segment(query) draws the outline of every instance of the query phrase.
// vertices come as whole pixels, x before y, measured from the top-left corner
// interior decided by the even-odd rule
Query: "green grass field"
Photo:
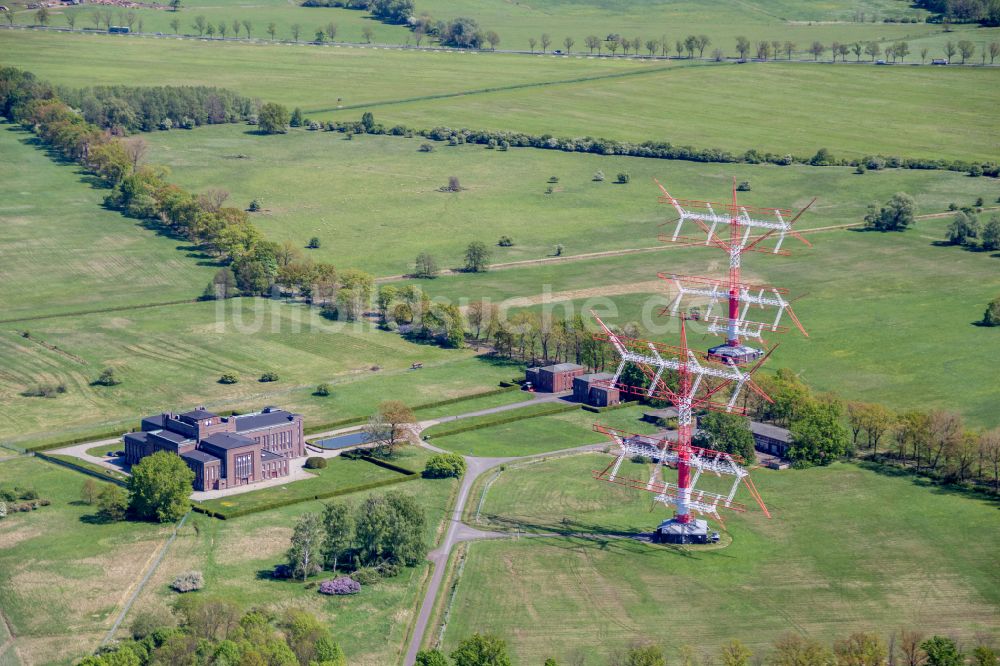
[[[764,165],[702,164],[680,161],[576,154],[534,149],[489,150],[477,145],[452,146],[436,141],[434,153],[419,152],[420,139],[359,135],[349,142],[342,133],[295,131],[283,136],[258,137],[240,125],[147,134],[151,147],[149,161],[169,165],[174,181],[195,191],[212,187],[226,188],[237,206],[259,197],[267,210],[252,219],[269,238],[305,246],[311,236],[320,237],[322,248],[307,251],[310,257],[385,275],[406,274],[418,252],[429,251],[443,268],[461,267],[466,244],[479,238],[493,244],[503,234],[513,238],[514,247],[493,247],[493,263],[551,257],[556,244],[564,244],[566,255],[657,245],[655,224],[672,218],[673,211],[657,204],[656,177],[676,196],[697,199],[727,199],[733,178],[750,181],[754,189],[740,198],[748,204],[797,208],[819,196],[816,207],[802,221],[803,228],[860,222],[870,201],[886,199],[898,190],[914,193],[923,212],[945,211],[949,202],[971,203],[979,196],[992,203],[1000,192],[994,179],[976,179],[954,172],[891,170],[858,176],[849,168],[780,167]],[[454,174],[467,190],[457,193],[438,192]],[[632,183],[624,186],[612,183],[621,170],[631,174]],[[559,178],[552,194],[545,194],[550,176]],[[437,290],[441,280],[425,283],[428,290]],[[606,182],[593,182],[598,170],[605,174]],[[472,284],[481,278],[473,276],[459,282]]]
[[[823,146],[839,156],[852,157],[874,152],[920,158],[995,159],[999,148],[989,113],[998,104],[997,70],[780,64],[679,66],[628,60],[528,58],[498,54],[419,53],[353,48],[312,48],[270,45],[227,44],[89,35],[42,34],[2,31],[0,44],[11,61],[56,83],[73,86],[117,83],[141,85],[153,75],[160,84],[216,84],[262,99],[300,107],[313,118],[358,118],[361,109],[336,110],[343,106],[371,108],[385,124],[403,123],[420,128],[444,125],[513,130],[569,136],[598,136],[631,141],[654,140],[742,152],[748,149],[810,156]],[[569,83],[572,79],[628,73],[636,76]],[[529,87],[491,93],[473,92],[513,85]],[[456,98],[418,99],[471,91]],[[208,58],[214,63],[209,69],[200,65]],[[741,131],[731,131],[736,117]]]
[[[991,69],[908,67],[882,67],[848,64],[754,63],[678,67],[620,80],[577,83],[386,106],[372,105],[372,110],[383,122],[418,127],[445,126],[517,131],[571,138],[589,136],[639,142],[647,140],[668,141],[676,145],[721,148],[740,154],[749,149],[808,157],[824,146],[840,157],[858,157],[874,153],[912,157],[994,161],[1000,150],[991,112],[1000,102],[1000,71]],[[341,111],[338,118],[354,118],[358,111]]]
[[[593,431],[592,425],[596,422],[631,432],[644,433],[656,432],[656,427],[639,420],[646,408],[633,406],[597,414],[579,409],[558,414],[530,418],[440,437],[434,436],[435,429],[446,428],[453,424],[446,424],[425,430],[424,434],[433,438],[431,443],[435,446],[468,456],[497,457],[534,455],[608,441],[604,435]],[[497,414],[494,418],[508,416],[510,414]]]
[[[664,65],[622,60],[551,59],[539,62],[530,58],[431,52],[410,52],[365,48],[311,47],[275,44],[211,43],[202,41],[74,34],[49,34],[0,30],[0,47],[4,63],[10,62],[56,84],[76,87],[113,84],[136,85],[215,85],[244,94],[302,109],[332,111],[343,105],[367,104],[515,85],[535,84],[636,71],[644,72]]]
[[[185,242],[167,238],[101,206],[105,191],[91,188],[75,166],[54,162],[44,151],[29,143],[32,135],[9,124],[0,124],[0,152],[6,157],[0,164],[0,256],[0,280],[5,285],[0,296],[0,319],[196,298],[216,269],[193,257]]]
[[[539,663],[548,656],[571,663],[598,664],[636,639],[653,639],[672,651],[688,643],[702,656],[716,656],[723,643],[737,637],[763,657],[772,640],[790,631],[827,641],[864,629],[886,634],[904,627],[963,638],[999,635],[1000,580],[995,565],[998,522],[995,504],[927,487],[909,477],[889,477],[845,463],[806,471],[756,472],[757,483],[775,518],[768,520],[759,511],[726,516],[732,545],[720,550],[699,551],[650,546],[609,536],[586,539],[528,539],[472,543],[445,637],[446,650],[473,631],[494,631],[506,638],[518,663]],[[566,529],[607,534],[653,527],[668,514],[662,508],[649,511],[649,496],[592,481],[589,470],[603,467],[608,456],[589,455],[548,461],[504,472],[489,490],[483,512],[502,525],[522,524],[537,529]],[[663,627],[698,627],[697,643],[687,631],[663,632]]]
[[[301,582],[272,580],[264,574],[283,561],[295,520],[304,513],[323,510],[321,502],[309,502],[224,521],[196,517],[200,528],[196,533],[189,524],[182,532],[136,603],[133,613],[150,609],[164,609],[176,596],[167,586],[178,573],[192,569],[204,571],[207,585],[203,593],[231,600],[246,607],[261,604],[277,609],[292,607],[304,608],[320,616],[343,647],[351,665],[376,666],[395,663],[402,650],[430,564],[404,569],[399,576],[365,588],[357,596],[328,598],[317,593],[315,589],[305,589]],[[358,504],[369,494],[393,490],[413,495],[426,510],[426,539],[429,544],[436,540],[457,484],[454,480],[420,480],[350,495],[341,498]]]
[[[52,504],[27,513],[11,514],[0,522],[0,606],[18,638],[3,657],[11,664],[69,663],[95,647],[110,627],[128,594],[138,582],[151,558],[169,535],[173,526],[139,523],[95,524],[87,518],[95,513],[95,508],[79,502],[79,490],[87,476],[32,458],[18,458],[0,462],[0,478],[5,483],[34,487],[41,497],[51,500]]]
[[[116,427],[127,430],[143,415],[204,404],[213,409],[258,409],[266,404],[278,404],[304,414],[307,425],[370,414],[379,402],[397,394],[411,404],[418,405],[492,389],[517,374],[517,366],[482,360],[471,351],[452,351],[408,342],[395,334],[379,332],[366,325],[346,326],[321,320],[315,310],[278,301],[248,300],[168,306],[128,312],[33,321],[30,340],[23,338],[13,326],[0,331],[0,355],[11,361],[3,368],[4,382],[0,388],[0,437],[14,444],[65,438]],[[55,398],[23,397],[20,393],[38,383],[66,384],[67,392]],[[123,383],[114,387],[91,386],[90,382],[107,366],[115,367]],[[331,383],[333,393],[326,398],[311,395],[320,382]],[[237,373],[240,382],[231,386],[216,383],[223,372]],[[257,378],[267,370],[279,373],[279,382],[259,383]],[[409,370],[413,361],[425,364],[420,371]]]

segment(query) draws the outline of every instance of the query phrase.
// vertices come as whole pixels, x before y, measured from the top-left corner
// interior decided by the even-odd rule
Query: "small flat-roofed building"
[[[772,425],[752,421],[749,426],[755,441],[755,447],[758,451],[775,456],[786,458],[791,442],[790,434],[788,429]]]
[[[573,396],[576,401],[595,407],[604,407],[618,404],[621,402],[619,389],[611,386],[612,375],[608,373],[592,373],[575,376],[572,381]]]
[[[526,372],[526,381],[531,381],[537,391],[555,393],[571,390],[573,386],[573,379],[585,373],[585,368],[581,365],[570,363],[560,363],[543,367],[529,368]]]
[[[159,450],[178,454],[195,473],[194,488],[198,490],[222,489],[289,475],[290,469],[289,460],[306,455],[302,416],[273,407],[267,407],[260,411],[244,415],[223,417],[201,408],[178,414],[166,412],[142,419],[140,432],[128,433],[124,436],[126,464],[130,466]]]

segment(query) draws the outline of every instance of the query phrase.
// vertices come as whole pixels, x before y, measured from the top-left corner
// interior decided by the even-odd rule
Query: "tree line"
[[[903,630],[889,634],[887,639],[875,632],[856,632],[828,643],[796,633],[788,633],[776,639],[765,654],[759,656],[739,640],[731,640],[711,654],[690,645],[681,645],[675,657],[668,658],[668,653],[656,642],[643,642],[615,651],[603,662],[609,666],[667,666],[668,662],[689,666],[720,664],[726,666],[853,666],[998,666],[998,655],[985,639],[979,639],[969,655],[963,652],[959,643],[952,638],[909,630]],[[513,663],[505,640],[493,633],[476,633],[459,642],[449,656],[438,649],[424,650],[417,654],[416,666],[509,666]],[[591,661],[581,648],[570,651],[572,655],[566,662],[547,657],[541,666],[580,666]]]
[[[501,36],[495,30],[483,30],[474,18],[460,17],[446,21],[433,19],[426,11],[416,17],[413,0],[303,0],[302,7],[336,7],[369,11],[373,18],[388,24],[405,25],[410,29],[417,47],[427,38],[436,39],[440,45],[457,48],[496,49],[501,43]],[[588,34],[582,41],[589,55],[601,55],[605,49],[614,57],[621,50],[623,57],[645,55],[649,57],[678,58],[705,58],[705,50],[713,41],[706,35],[690,35],[670,41],[666,36],[647,39],[612,33],[604,37]],[[794,53],[812,55],[815,62],[828,50],[836,63],[838,55],[844,62],[851,53],[860,61],[862,52],[874,62],[884,51],[879,41],[834,42],[828,45],[816,40],[801,48],[794,41],[760,40],[752,42],[743,35],[736,39],[735,50],[741,60],[751,57],[764,61],[779,58],[782,54],[790,61]],[[947,33],[952,22],[967,23],[978,22],[987,26],[1000,25],[1000,3],[996,0],[921,0],[918,4],[940,15],[927,17],[927,22],[943,22]],[[252,21],[234,19],[231,25],[224,20],[215,25],[199,14],[190,26],[199,36],[212,38],[217,34],[224,40],[230,31],[237,39],[243,31],[248,39],[252,38]],[[971,40],[947,41],[943,52],[949,62],[957,52],[965,65],[977,50]],[[309,41],[318,44],[335,41],[338,30],[338,24],[331,22],[316,29]],[[908,41],[900,40],[884,46],[886,59],[903,61],[910,52]],[[526,39],[529,52],[547,53],[554,38],[548,33]],[[112,27],[112,11],[98,10],[88,14],[96,29]],[[142,19],[135,13],[118,11],[118,23],[142,31]],[[993,41],[981,53],[983,64],[989,56],[991,65],[1000,53],[1000,43]],[[571,54],[576,43],[575,37],[567,36],[560,41],[556,53]],[[46,27],[51,21],[51,12],[43,6],[34,15],[35,24]],[[295,23],[289,27],[293,41],[298,42],[303,33],[303,25]],[[918,18],[884,18],[885,23],[917,23]],[[362,29],[363,40],[371,44],[375,33],[369,25]],[[77,14],[70,12],[62,14],[70,28],[75,28]],[[711,59],[722,61],[726,57],[722,47],[711,51]],[[276,40],[277,24],[271,21],[265,28],[272,40]],[[175,34],[181,34],[181,21],[175,18],[169,23]],[[925,63],[930,52],[927,46],[920,49],[921,62]],[[13,11],[1,11],[11,26],[14,22]],[[864,12],[859,10],[858,22],[864,22]],[[176,10],[180,5],[176,1],[172,4]]]
[[[331,121],[313,124],[309,129],[342,132],[350,135],[363,134],[406,136],[421,136],[431,140],[456,144],[472,143],[494,148],[527,147],[604,155],[618,155],[661,159],[719,163],[774,164],[782,166],[797,164],[816,166],[842,166],[882,168],[897,168],[927,170],[945,170],[965,172],[971,175],[997,177],[1000,173],[1000,166],[995,162],[972,162],[961,160],[910,158],[895,156],[868,155],[856,158],[837,158],[827,149],[821,148],[811,155],[795,155],[788,153],[775,153],[753,149],[738,153],[716,148],[700,148],[676,145],[663,141],[648,141],[637,143],[604,138],[586,137],[565,138],[546,133],[539,135],[503,130],[487,130],[441,126],[428,129],[414,128],[400,124],[389,127],[374,121],[367,123],[356,121]]]
[[[225,89],[201,86],[130,87],[118,85],[75,89],[60,87],[55,92],[56,96],[71,107],[80,111],[86,121],[119,135],[143,131],[166,130],[176,127],[188,129],[207,124],[235,123],[250,120],[258,114],[259,102]]]

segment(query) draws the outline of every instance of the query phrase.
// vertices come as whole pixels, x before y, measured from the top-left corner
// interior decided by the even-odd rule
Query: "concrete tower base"
[[[698,519],[685,523],[680,523],[675,518],[663,522],[653,533],[653,542],[658,543],[683,544],[700,544],[717,542],[719,537],[717,532],[709,532],[707,521]]]

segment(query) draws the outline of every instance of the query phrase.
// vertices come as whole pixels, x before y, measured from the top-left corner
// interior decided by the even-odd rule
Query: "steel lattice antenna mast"
[[[594,478],[654,492],[656,501],[675,507],[675,515],[667,530],[681,542],[704,540],[707,535],[707,523],[693,520],[692,512],[704,513],[719,518],[718,507],[745,510],[742,505],[734,503],[733,499],[741,481],[745,482],[762,509],[767,510],[739,460],[728,454],[692,446],[694,409],[746,413],[736,402],[745,386],[766,400],[771,400],[753,381],[751,376],[767,357],[762,358],[753,369],[743,370],[738,365],[719,363],[706,354],[693,351],[687,346],[686,317],[682,317],[680,346],[667,346],[618,334],[594,314],[604,333],[596,337],[610,343],[621,359],[609,386],[636,393],[636,388],[619,383],[627,364],[637,366],[649,380],[649,387],[641,392],[647,396],[668,399],[678,411],[676,442],[670,442],[668,438],[652,439],[621,433],[596,424],[595,429],[608,435],[619,445],[620,450],[616,458],[604,471],[594,471]],[[651,458],[655,464],[647,482],[621,478],[618,473],[623,459],[636,454]],[[734,483],[728,496],[694,489],[700,473],[707,470],[717,475],[735,476]],[[662,470],[665,464],[677,465],[678,477],[676,484],[664,481]],[[673,388],[665,381],[664,372],[676,373],[678,388]],[[715,395],[724,395],[727,389],[730,395],[727,402],[715,401]]]
[[[778,325],[785,311],[803,334],[807,335],[785,296],[788,291],[771,286],[745,284],[741,278],[742,258],[745,252],[754,251],[788,255],[781,247],[786,236],[792,236],[811,246],[792,226],[804,212],[811,207],[815,199],[788,221],[791,210],[774,208],[749,208],[738,203],[736,182],[734,178],[731,204],[676,199],[656,180],[662,194],[659,202],[671,204],[678,213],[677,225],[672,235],[661,235],[660,239],[667,242],[681,241],[720,248],[729,254],[729,273],[727,281],[697,276],[659,273],[659,278],[673,282],[678,295],[663,313],[676,315],[684,295],[699,296],[708,300],[705,317],[708,332],[726,335],[726,344],[711,348],[710,354],[722,361],[739,364],[754,361],[763,355],[763,350],[741,344],[741,338],[753,338],[761,341],[764,331],[781,332],[787,329]],[[772,323],[749,321],[747,317],[750,305],[777,308],[776,315]],[[704,239],[679,236],[685,221],[692,221],[706,234]],[[722,300],[726,300],[728,307],[726,317],[712,316],[712,309]],[[720,225],[728,225],[730,231],[728,241],[716,232]],[[774,247],[765,247],[764,240],[776,239]],[[728,210],[726,215],[717,213],[716,208]]]
[[[672,237],[661,236],[661,240],[714,246],[726,251],[730,258],[728,280],[660,273],[658,277],[673,282],[679,294],[663,313],[681,317],[680,347],[672,347],[618,335],[595,315],[604,333],[595,337],[608,341],[621,359],[609,386],[634,393],[636,388],[621,384],[620,379],[628,363],[638,367],[650,382],[642,394],[669,400],[678,411],[676,442],[621,433],[598,425],[594,427],[618,443],[620,453],[604,471],[594,472],[595,478],[654,492],[658,501],[675,507],[675,518],[664,522],[656,532],[662,540],[673,542],[705,541],[708,536],[706,521],[692,519],[692,511],[717,516],[719,506],[743,511],[744,507],[732,501],[742,480],[766,515],[770,516],[739,458],[692,445],[695,408],[746,414],[736,401],[745,386],[769,402],[773,400],[750,378],[772,352],[743,345],[740,337],[751,337],[763,342],[763,331],[783,331],[778,322],[786,310],[801,332],[805,332],[784,296],[788,292],[775,287],[744,284],[741,278],[742,255],[748,251],[788,254],[780,248],[787,234],[810,244],[790,227],[815,200],[786,222],[791,210],[752,208],[739,205],[734,179],[731,205],[675,199],[657,182],[663,194],[659,201],[671,204],[680,215]],[[709,332],[726,335],[726,343],[712,348],[706,353],[696,353],[688,347],[686,322],[695,319],[704,320]],[[647,456],[656,463],[647,482],[622,479],[618,473],[624,457],[637,454]],[[694,488],[702,471],[735,477],[728,496]],[[704,315],[677,312],[684,295],[706,298],[708,307]],[[750,305],[778,309],[772,324],[747,320]],[[692,221],[705,232],[705,239],[679,236],[685,221]],[[663,464],[677,465],[677,484],[665,482],[662,472]],[[712,316],[712,308],[724,300],[728,306],[726,317]],[[720,225],[728,225],[730,230],[728,242],[715,232]],[[664,371],[676,373],[676,390],[665,381]],[[719,403],[712,398],[728,389],[729,401]],[[773,248],[765,249],[763,244],[768,238],[777,238]],[[755,365],[745,372],[741,366],[756,361]],[[728,215],[716,214],[716,208],[727,209]]]

